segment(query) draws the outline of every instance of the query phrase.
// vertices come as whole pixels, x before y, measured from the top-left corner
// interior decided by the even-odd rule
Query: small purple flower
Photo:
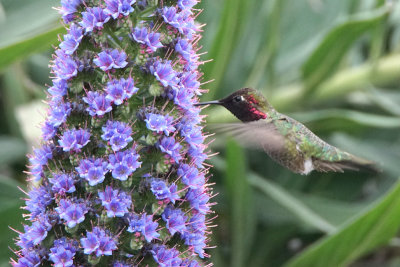
[[[66,80],[60,79],[54,79],[53,82],[53,86],[48,89],[48,91],[53,98],[61,98],[67,94],[68,85]]]
[[[24,255],[19,258],[17,263],[13,260],[12,259],[12,263],[11,263],[13,267],[35,267],[40,265],[41,261],[41,256],[39,255],[39,251],[36,251],[36,249],[31,249],[33,250],[26,250],[28,251],[24,252]]]
[[[64,195],[67,193],[72,193],[76,191],[75,184],[74,186],[75,181],[73,176],[70,174],[61,173],[59,174],[55,173],[52,177],[53,178],[49,178],[49,183],[53,184],[52,189],[53,192],[59,194]]]
[[[117,19],[120,15],[127,16],[135,10],[132,6],[136,1],[137,0],[105,0],[106,4],[106,7],[105,12],[110,15],[115,19]]]
[[[130,175],[138,168],[141,166],[141,162],[139,160],[138,162],[139,156],[134,149],[128,149],[128,150],[117,152],[114,154],[110,154],[109,157],[109,162],[108,167],[112,172],[112,176],[116,179],[123,181],[127,180]]]
[[[190,219],[188,223],[188,224],[191,229],[195,229],[198,231],[206,231],[207,227],[205,222],[206,218],[204,214],[199,213],[195,213]]]
[[[134,86],[134,82],[132,78],[128,77],[130,78],[124,79],[124,78],[112,80],[107,83],[107,86],[105,90],[107,94],[106,98],[113,102],[116,105],[121,105],[125,100],[129,99],[132,95],[138,91],[138,88]]]
[[[207,193],[200,189],[189,189],[188,193],[186,194],[186,198],[190,203],[192,207],[200,213],[205,214],[209,212],[210,208],[208,202],[210,198],[210,197]]]
[[[192,39],[194,34],[198,29],[194,23],[192,16],[191,17],[192,13],[189,9],[185,9],[178,13],[175,7],[164,7],[162,11],[162,16],[165,22],[170,25],[177,29],[180,33],[184,34],[189,40]]]
[[[141,44],[146,44],[147,36],[148,36],[148,32],[146,28],[140,28],[136,27],[134,30],[134,32],[132,34],[133,39],[137,42]]]
[[[178,0],[178,4],[179,8],[183,10],[187,9],[191,9],[193,6],[197,4],[197,1],[195,0]]]
[[[137,93],[139,89],[140,88],[135,87],[135,85],[134,80],[130,77],[126,79],[122,78],[119,81],[120,84],[123,88],[127,97],[128,98],[132,97],[132,95]]]
[[[184,110],[190,110],[193,106],[192,100],[194,95],[192,94],[194,93],[189,90],[182,90],[180,87],[180,89],[174,92],[174,98],[173,96],[174,103]]]
[[[30,219],[32,220],[36,219],[39,215],[44,213],[47,206],[51,204],[53,200],[52,196],[48,190],[48,188],[44,186],[39,186],[41,187],[34,187],[29,191],[28,196],[30,198],[25,201],[26,205],[25,209],[29,211],[30,211],[31,214]]]
[[[187,230],[183,235],[183,239],[185,240],[185,244],[192,247],[194,251],[198,254],[200,258],[204,258],[204,249],[206,246],[206,242],[205,231],[206,229],[205,218],[204,214],[198,213],[197,213],[190,219],[188,224],[187,225]]]
[[[90,116],[102,116],[106,113],[110,112],[112,109],[111,103],[110,99],[106,98],[105,94],[100,93],[96,91],[90,91],[87,93],[87,97],[83,97],[83,100],[90,106],[85,109],[89,112]]]
[[[68,152],[70,151],[75,152],[79,152],[84,146],[90,142],[90,132],[85,129],[71,129],[65,131],[58,142],[59,142],[59,144],[63,149],[63,151]]]
[[[45,145],[40,148],[38,148],[34,149],[33,155],[29,157],[30,167],[30,171],[32,175],[35,179],[35,181],[39,181],[41,178],[43,174],[43,166],[47,165],[49,159],[52,159],[53,155],[52,154],[53,147],[50,145]]]
[[[201,267],[201,266],[196,260],[186,259],[182,261],[181,266],[190,267]]]
[[[180,85],[194,93],[198,95],[201,95],[201,92],[199,91],[200,83],[197,79],[197,73],[195,72],[184,72],[180,79]]]
[[[182,261],[179,257],[180,252],[174,248],[169,249],[164,245],[153,245],[153,247],[150,251],[152,254],[154,259],[161,267],[176,266],[181,266]]]
[[[87,232],[86,237],[79,240],[81,244],[84,249],[84,253],[88,255],[94,253],[98,257],[104,255],[108,255],[108,256],[112,255],[112,252],[117,249],[117,244],[115,240],[111,236],[109,233],[99,227],[94,227],[92,232]]]
[[[193,49],[191,43],[187,41],[189,40],[183,39],[179,39],[175,46],[175,51],[179,53],[186,61],[191,61],[192,56],[194,53],[193,54]]]
[[[41,129],[42,129],[42,139],[43,137],[44,141],[47,141],[53,138],[55,135],[57,131],[57,130],[50,121],[45,121]]]
[[[112,267],[131,267],[132,265],[133,264],[129,264],[121,261],[117,261],[113,263]]]
[[[64,41],[60,43],[60,48],[68,55],[70,55],[74,53],[78,47],[80,42],[83,37],[82,29],[74,24],[72,24],[68,32],[68,34],[64,35]]]
[[[160,41],[160,34],[158,33],[148,32],[147,28],[139,28],[137,26],[132,34],[132,38],[137,42],[141,44],[146,45],[149,50],[149,52],[154,52],[159,48],[163,46]]]
[[[102,127],[103,132],[102,139],[109,142],[111,146],[114,151],[118,151],[122,149],[128,145],[128,143],[132,141],[134,139],[130,136],[132,135],[132,131],[131,127],[127,124],[122,122],[116,121],[107,121],[106,125]]]
[[[208,157],[209,156],[205,153],[204,152],[205,146],[203,145],[198,145],[200,146],[193,147],[189,147],[188,152],[189,155],[192,159],[194,164],[199,168],[203,168],[203,164],[204,162]]]
[[[73,77],[77,75],[78,69],[78,65],[74,59],[69,55],[64,52],[64,51],[59,49],[55,51],[56,56],[54,60],[54,65],[52,66],[52,70],[56,77],[61,79],[68,80]]]
[[[198,169],[187,164],[181,164],[178,169],[177,173],[181,178],[182,183],[193,189],[200,189],[205,183],[205,178],[203,173],[199,173]]]
[[[103,182],[105,178],[105,175],[108,171],[107,166],[107,162],[104,161],[100,158],[96,159],[94,158],[90,158],[88,159],[83,159],[81,160],[79,166],[75,168],[78,172],[80,177],[87,180],[90,186],[94,186],[98,184]]]
[[[176,208],[176,209],[170,206],[167,206],[164,211],[162,215],[162,219],[166,222],[166,228],[170,231],[171,235],[173,235],[177,232],[183,234],[186,230],[186,224],[187,218],[184,213],[180,209]]]
[[[173,69],[170,62],[168,61],[165,63],[161,63],[160,61],[156,61],[153,66],[150,67],[150,70],[153,75],[160,81],[162,85],[166,87],[170,86],[172,87],[176,87],[179,80],[176,75],[177,75],[175,71]]]
[[[95,29],[102,29],[104,23],[106,23],[110,18],[110,16],[104,12],[102,8],[98,7],[92,7],[94,8],[89,8],[84,12],[82,12],[82,20],[79,24],[84,28],[86,33],[91,32]]]
[[[150,186],[150,188],[152,192],[158,200],[168,200],[173,203],[178,199],[180,198],[177,194],[177,188],[174,184],[170,186],[168,186],[164,180],[160,179],[151,179]]]
[[[146,44],[149,50],[153,52],[154,52],[159,48],[163,47],[162,43],[160,41],[160,33],[155,33],[151,32],[153,33],[149,33],[147,37]]]
[[[180,151],[182,147],[179,142],[176,142],[174,138],[175,137],[163,137],[159,143],[158,146],[162,152],[163,152],[169,155],[175,162],[179,162],[182,158]]]
[[[53,262],[55,267],[62,267],[73,266],[73,260],[76,253],[77,248],[77,244],[73,241],[72,240],[68,240],[64,237],[62,237],[62,238],[55,240],[52,248],[50,248],[49,259]]]
[[[177,15],[177,20],[179,21],[180,27],[176,28],[178,29],[180,33],[184,34],[190,40],[192,39],[195,32],[199,30],[198,29],[194,23],[191,10],[185,9]]]
[[[195,147],[201,145],[204,141],[205,137],[203,136],[201,131],[201,127],[192,125],[187,125],[181,129],[181,134],[184,138],[185,136],[185,140],[191,147]]]
[[[171,133],[169,132],[174,132],[176,129],[173,125],[174,118],[172,116],[159,114],[149,113],[146,114],[146,120],[145,118],[146,125],[149,130],[154,131],[158,133],[164,132],[167,136]]]
[[[181,25],[178,19],[177,11],[175,7],[164,7],[162,10],[162,16],[165,22],[176,28],[181,28]]]
[[[49,123],[55,127],[59,126],[64,123],[66,122],[67,118],[70,114],[72,109],[71,108],[71,104],[67,102],[68,103],[58,102],[50,102],[49,104],[50,108],[48,116]]]
[[[38,220],[33,222],[33,224],[25,229],[25,235],[24,239],[26,240],[30,240],[32,243],[32,245],[37,245],[43,241],[47,236],[48,232],[52,227],[47,218],[48,217],[42,217]]]
[[[107,211],[107,216],[110,217],[123,217],[127,212],[128,214],[128,210],[132,203],[131,196],[126,194],[125,192],[120,191],[117,189],[113,190],[111,186],[106,186],[106,187],[105,191],[102,191],[98,192],[99,199],[101,200],[102,204],[102,205]]]
[[[129,226],[127,230],[127,231],[132,233],[137,232],[141,232],[141,233],[145,238],[147,242],[151,242],[154,239],[158,238],[160,235],[156,230],[158,226],[158,223],[153,221],[152,218],[154,216],[148,215],[144,213],[140,218],[137,214],[132,214],[129,218],[128,216]]]
[[[70,199],[61,199],[58,204],[59,205],[55,209],[58,213],[61,219],[65,220],[68,227],[71,228],[75,227],[78,224],[84,221],[85,219],[85,215],[88,211],[86,206],[84,202],[82,200]]]
[[[59,9],[59,13],[61,14],[63,19],[65,23],[67,23],[71,22],[74,18],[74,13],[78,11],[77,10],[78,6],[82,4],[83,0],[61,0],[61,8]]]
[[[192,246],[194,251],[198,254],[200,258],[203,258],[204,256],[204,249],[206,246],[206,240],[204,234],[205,233],[200,231],[196,231],[194,232],[187,232],[184,234],[185,244],[189,246]]]
[[[123,51],[119,51],[116,49],[113,50],[107,50],[99,53],[97,58],[95,58],[93,62],[101,69],[104,71],[107,71],[114,68],[123,68],[129,63],[126,61],[127,57],[126,53]]]

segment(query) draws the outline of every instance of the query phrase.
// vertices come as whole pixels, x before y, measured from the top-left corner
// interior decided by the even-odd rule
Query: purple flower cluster
[[[105,0],[106,4],[105,13],[109,15],[114,19],[116,19],[122,16],[127,16],[135,10],[132,6],[136,1],[137,0]]]
[[[120,105],[128,99],[134,94],[138,91],[138,88],[134,86],[134,82],[132,78],[130,77],[126,79],[122,78],[117,80],[113,80],[107,83],[107,86],[105,90],[107,94],[106,98],[112,102],[116,105]]]
[[[200,109],[195,106],[201,93],[198,49],[199,29],[193,21],[199,11],[193,8],[197,0],[157,1],[119,0],[62,0],[59,10],[68,31],[62,37],[51,64],[52,82],[47,94],[48,112],[42,128],[43,145],[35,149],[29,159],[29,174],[36,184],[28,190],[25,208],[28,222],[18,234],[16,253],[19,259],[12,261],[13,266],[139,266],[143,261],[153,261],[145,264],[164,266],[202,266],[206,264],[209,220],[211,191],[207,182],[207,149],[202,131]]]
[[[116,152],[115,154],[109,154],[109,161],[108,168],[111,170],[113,178],[123,181],[127,180],[130,175],[138,168],[140,167],[142,162],[139,161],[139,156],[134,149],[126,149],[128,150]]]
[[[102,127],[103,133],[104,134],[100,136],[103,140],[108,141],[111,146],[112,150],[117,151],[118,151],[126,147],[133,139],[131,136],[132,134],[132,130],[130,126],[126,123],[118,121],[107,121],[106,125]]]
[[[86,97],[83,97],[83,101],[89,105],[86,109],[89,113],[90,116],[102,116],[112,110],[111,101],[107,98],[106,98],[105,94],[97,92],[98,91],[89,91]]]
[[[55,208],[55,210],[59,215],[60,219],[63,219],[66,223],[66,224],[69,228],[73,228],[74,227],[85,220],[85,215],[88,211],[86,205],[82,200],[74,199],[61,199],[59,203],[58,202],[58,207]]]
[[[176,129],[173,125],[174,118],[171,116],[151,113],[147,113],[146,116],[145,122],[148,129],[157,133],[164,132],[167,137],[170,133],[175,131]]]
[[[96,58],[93,61],[96,65],[98,67],[104,71],[109,71],[107,70],[123,68],[129,63],[126,61],[127,57],[126,53],[123,51],[119,51],[118,49],[114,49],[112,50],[108,50],[100,52]]]
[[[86,33],[91,32],[95,29],[99,30],[103,28],[104,23],[106,23],[110,18],[110,17],[102,8],[98,7],[93,7],[95,8],[87,8],[86,11],[82,12],[82,21],[78,23],[80,24],[85,31]]]
[[[131,206],[132,202],[131,200],[131,196],[123,192],[121,192],[117,189],[113,190],[111,186],[107,186],[105,190],[98,193],[99,198],[101,201],[102,206],[106,209],[108,218],[109,217],[123,217],[127,212],[128,214],[128,208]]]
[[[107,166],[107,162],[104,161],[100,158],[88,158],[86,159],[82,159],[80,162],[78,167],[76,167],[76,170],[81,178],[87,180],[90,186],[94,186],[98,184],[103,182],[105,178],[105,175],[108,171]]]
[[[81,238],[80,241],[81,244],[84,249],[84,254],[92,254],[92,253],[98,257],[104,255],[112,255],[112,252],[117,249],[117,245],[115,241],[106,230],[102,229],[99,227],[94,227],[92,232],[87,232],[86,238]]]
[[[150,32],[150,34],[146,28],[135,28],[133,33],[132,34],[132,38],[137,42],[146,46],[149,52],[154,52],[159,48],[163,47],[163,46],[160,41],[160,33],[156,33]]]
[[[60,266],[58,267],[68,266],[72,266],[73,264],[73,260],[77,250],[78,246],[77,241],[73,240],[68,240],[64,237],[61,238],[56,240],[55,240],[52,248],[50,248],[49,258],[54,264],[54,266]]]
[[[132,233],[137,232],[141,233],[146,240],[147,242],[151,242],[154,239],[158,238],[160,235],[156,230],[158,226],[158,223],[153,221],[153,216],[149,215],[148,215],[144,213],[140,216],[136,214],[132,214],[128,219],[129,225],[127,231]]]
[[[78,47],[83,37],[82,29],[74,24],[72,24],[69,29],[67,35],[64,35],[64,41],[61,42],[59,46],[66,53],[64,54],[70,55],[74,53]]]
[[[164,180],[160,179],[153,179],[150,183],[150,187],[152,192],[156,198],[156,199],[161,200],[167,200],[170,202],[175,203],[175,201],[179,199],[179,195],[177,193],[177,185],[172,183],[169,187]]]
[[[72,129],[64,132],[64,134],[63,134],[58,142],[59,144],[65,152],[78,152],[86,145],[90,142],[90,132],[84,129]]]
[[[76,191],[75,183],[75,179],[72,175],[68,174],[60,173],[62,174],[53,174],[53,178],[49,178],[49,183],[53,184],[52,189],[53,192],[64,195],[67,193],[72,193]]]

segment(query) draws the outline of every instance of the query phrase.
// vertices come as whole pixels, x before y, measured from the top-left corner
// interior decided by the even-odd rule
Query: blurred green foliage
[[[201,52],[209,51],[201,58],[213,61],[202,66],[205,81],[214,80],[204,85],[209,91],[201,100],[220,98],[244,86],[259,88],[276,108],[304,123],[325,140],[352,153],[378,162],[383,171],[377,175],[360,173],[296,175],[274,163],[263,152],[242,150],[234,141],[216,136],[211,148],[221,154],[211,158],[210,163],[215,166],[210,182],[214,183],[215,224],[212,244],[218,247],[209,250],[215,266],[400,266],[400,242],[397,234],[400,224],[400,76],[400,5],[397,1],[365,0],[203,0],[198,8],[204,9],[197,19],[205,24]],[[44,114],[40,101],[44,99],[45,84],[50,83],[48,66],[52,51],[51,46],[57,44],[57,35],[63,33],[58,14],[51,7],[59,5],[57,0],[26,1],[22,0],[0,0],[0,200],[0,248],[0,266],[6,266],[12,253],[8,248],[16,235],[7,226],[22,230],[20,208],[24,195],[16,187],[25,188],[25,155],[34,141],[39,142],[34,122]],[[234,121],[234,117],[221,107],[204,109],[208,123]]]

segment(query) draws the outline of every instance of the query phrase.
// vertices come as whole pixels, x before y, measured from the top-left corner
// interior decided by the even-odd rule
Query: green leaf
[[[204,100],[214,99],[217,91],[216,89],[221,82],[237,42],[240,32],[248,4],[249,5],[248,1],[236,0],[224,0],[224,6],[220,21],[218,30],[214,38],[214,41],[209,49],[208,58],[213,60],[213,62],[206,64],[202,69],[207,80],[215,79],[210,85],[210,92],[206,94]]]
[[[24,158],[27,151],[25,142],[24,142],[20,139],[14,137],[4,136],[0,136],[0,165],[8,163],[11,163],[17,160]]]
[[[267,196],[275,202],[295,216],[302,222],[308,226],[310,226],[323,232],[331,232],[335,230],[335,226],[331,224],[312,210],[300,200],[295,197],[289,192],[280,186],[275,183],[252,172],[247,171],[245,176],[242,177],[243,180],[247,180],[247,183],[260,190],[263,194]],[[222,159],[218,157],[212,157],[212,163],[217,169],[224,170],[228,167]],[[237,181],[234,180],[229,180],[233,183]],[[243,177],[247,177],[247,179],[243,179]],[[236,164],[242,164],[237,162]],[[236,170],[235,166],[233,170]]]
[[[349,49],[362,35],[371,30],[382,22],[387,17],[388,13],[387,8],[381,8],[365,14],[360,15],[337,26],[329,32],[304,64],[302,68],[302,74],[307,93],[311,92],[321,83],[335,73],[342,59]]]
[[[266,67],[269,75],[269,83],[272,84],[274,80],[275,70],[275,61],[279,45],[280,39],[280,29],[281,19],[286,1],[280,0],[276,0],[273,2],[273,6],[268,16],[267,26],[266,24],[268,34],[264,37],[266,38],[264,47],[262,49],[258,54],[258,56],[251,71],[246,83],[245,84],[256,88],[263,75],[265,74]]]
[[[31,38],[27,38],[18,42],[12,44],[8,46],[0,48],[0,69],[5,67],[14,61],[26,57],[35,52],[42,51],[48,49],[57,42],[57,37],[59,34],[64,32],[64,28],[59,27],[35,36]]]
[[[6,10],[6,20],[0,23],[0,70],[15,60],[23,58],[32,53],[50,48],[52,44],[57,43],[57,36],[63,31],[59,24],[59,15],[56,10],[52,10],[52,5],[58,5],[58,2],[49,0],[39,1],[29,1],[18,0],[8,3]]]
[[[232,250],[231,259],[231,266],[239,267],[244,266],[252,241],[252,236],[254,232],[254,221],[255,219],[250,187],[246,179],[246,172],[245,157],[241,148],[232,140],[230,140],[227,145],[227,164],[225,180],[224,181],[231,204],[230,220],[232,227],[231,231],[232,241],[231,246]]]
[[[2,238],[0,240],[0,261],[7,261],[11,256],[15,256],[9,248],[12,239],[17,237],[17,233],[13,232],[10,227],[18,230],[22,230],[21,222],[22,220],[22,210],[20,207],[24,204],[21,199],[24,195],[18,188],[19,184],[12,179],[4,176],[0,175],[0,234]]]
[[[249,173],[247,176],[250,184],[259,190],[289,211],[304,223],[322,231],[328,233],[333,231],[337,228],[327,221],[318,214],[316,213],[301,201],[292,195],[287,191],[283,188],[276,184],[271,181],[261,177],[253,173]]]
[[[383,198],[366,211],[338,229],[335,233],[327,237],[312,245],[299,255],[287,263],[286,267],[303,267],[324,266],[329,267],[346,266],[361,256],[380,246],[385,244],[395,235],[399,228],[400,224],[400,182],[398,182],[390,192]]]

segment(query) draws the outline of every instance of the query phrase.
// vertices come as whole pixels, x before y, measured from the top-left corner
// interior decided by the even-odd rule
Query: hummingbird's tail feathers
[[[377,163],[361,158],[360,158],[353,156],[354,157],[350,160],[344,161],[342,162],[347,169],[349,169],[361,171],[373,174],[376,174],[382,172],[382,170],[375,164]]]
[[[381,172],[381,171],[376,165],[374,162],[370,161],[360,158],[356,157],[352,157],[352,159],[347,160],[343,160],[334,162],[317,160],[314,161],[314,165],[316,170],[322,172],[327,172],[331,171],[336,172],[344,172],[344,170],[362,171],[365,172],[375,174]]]

